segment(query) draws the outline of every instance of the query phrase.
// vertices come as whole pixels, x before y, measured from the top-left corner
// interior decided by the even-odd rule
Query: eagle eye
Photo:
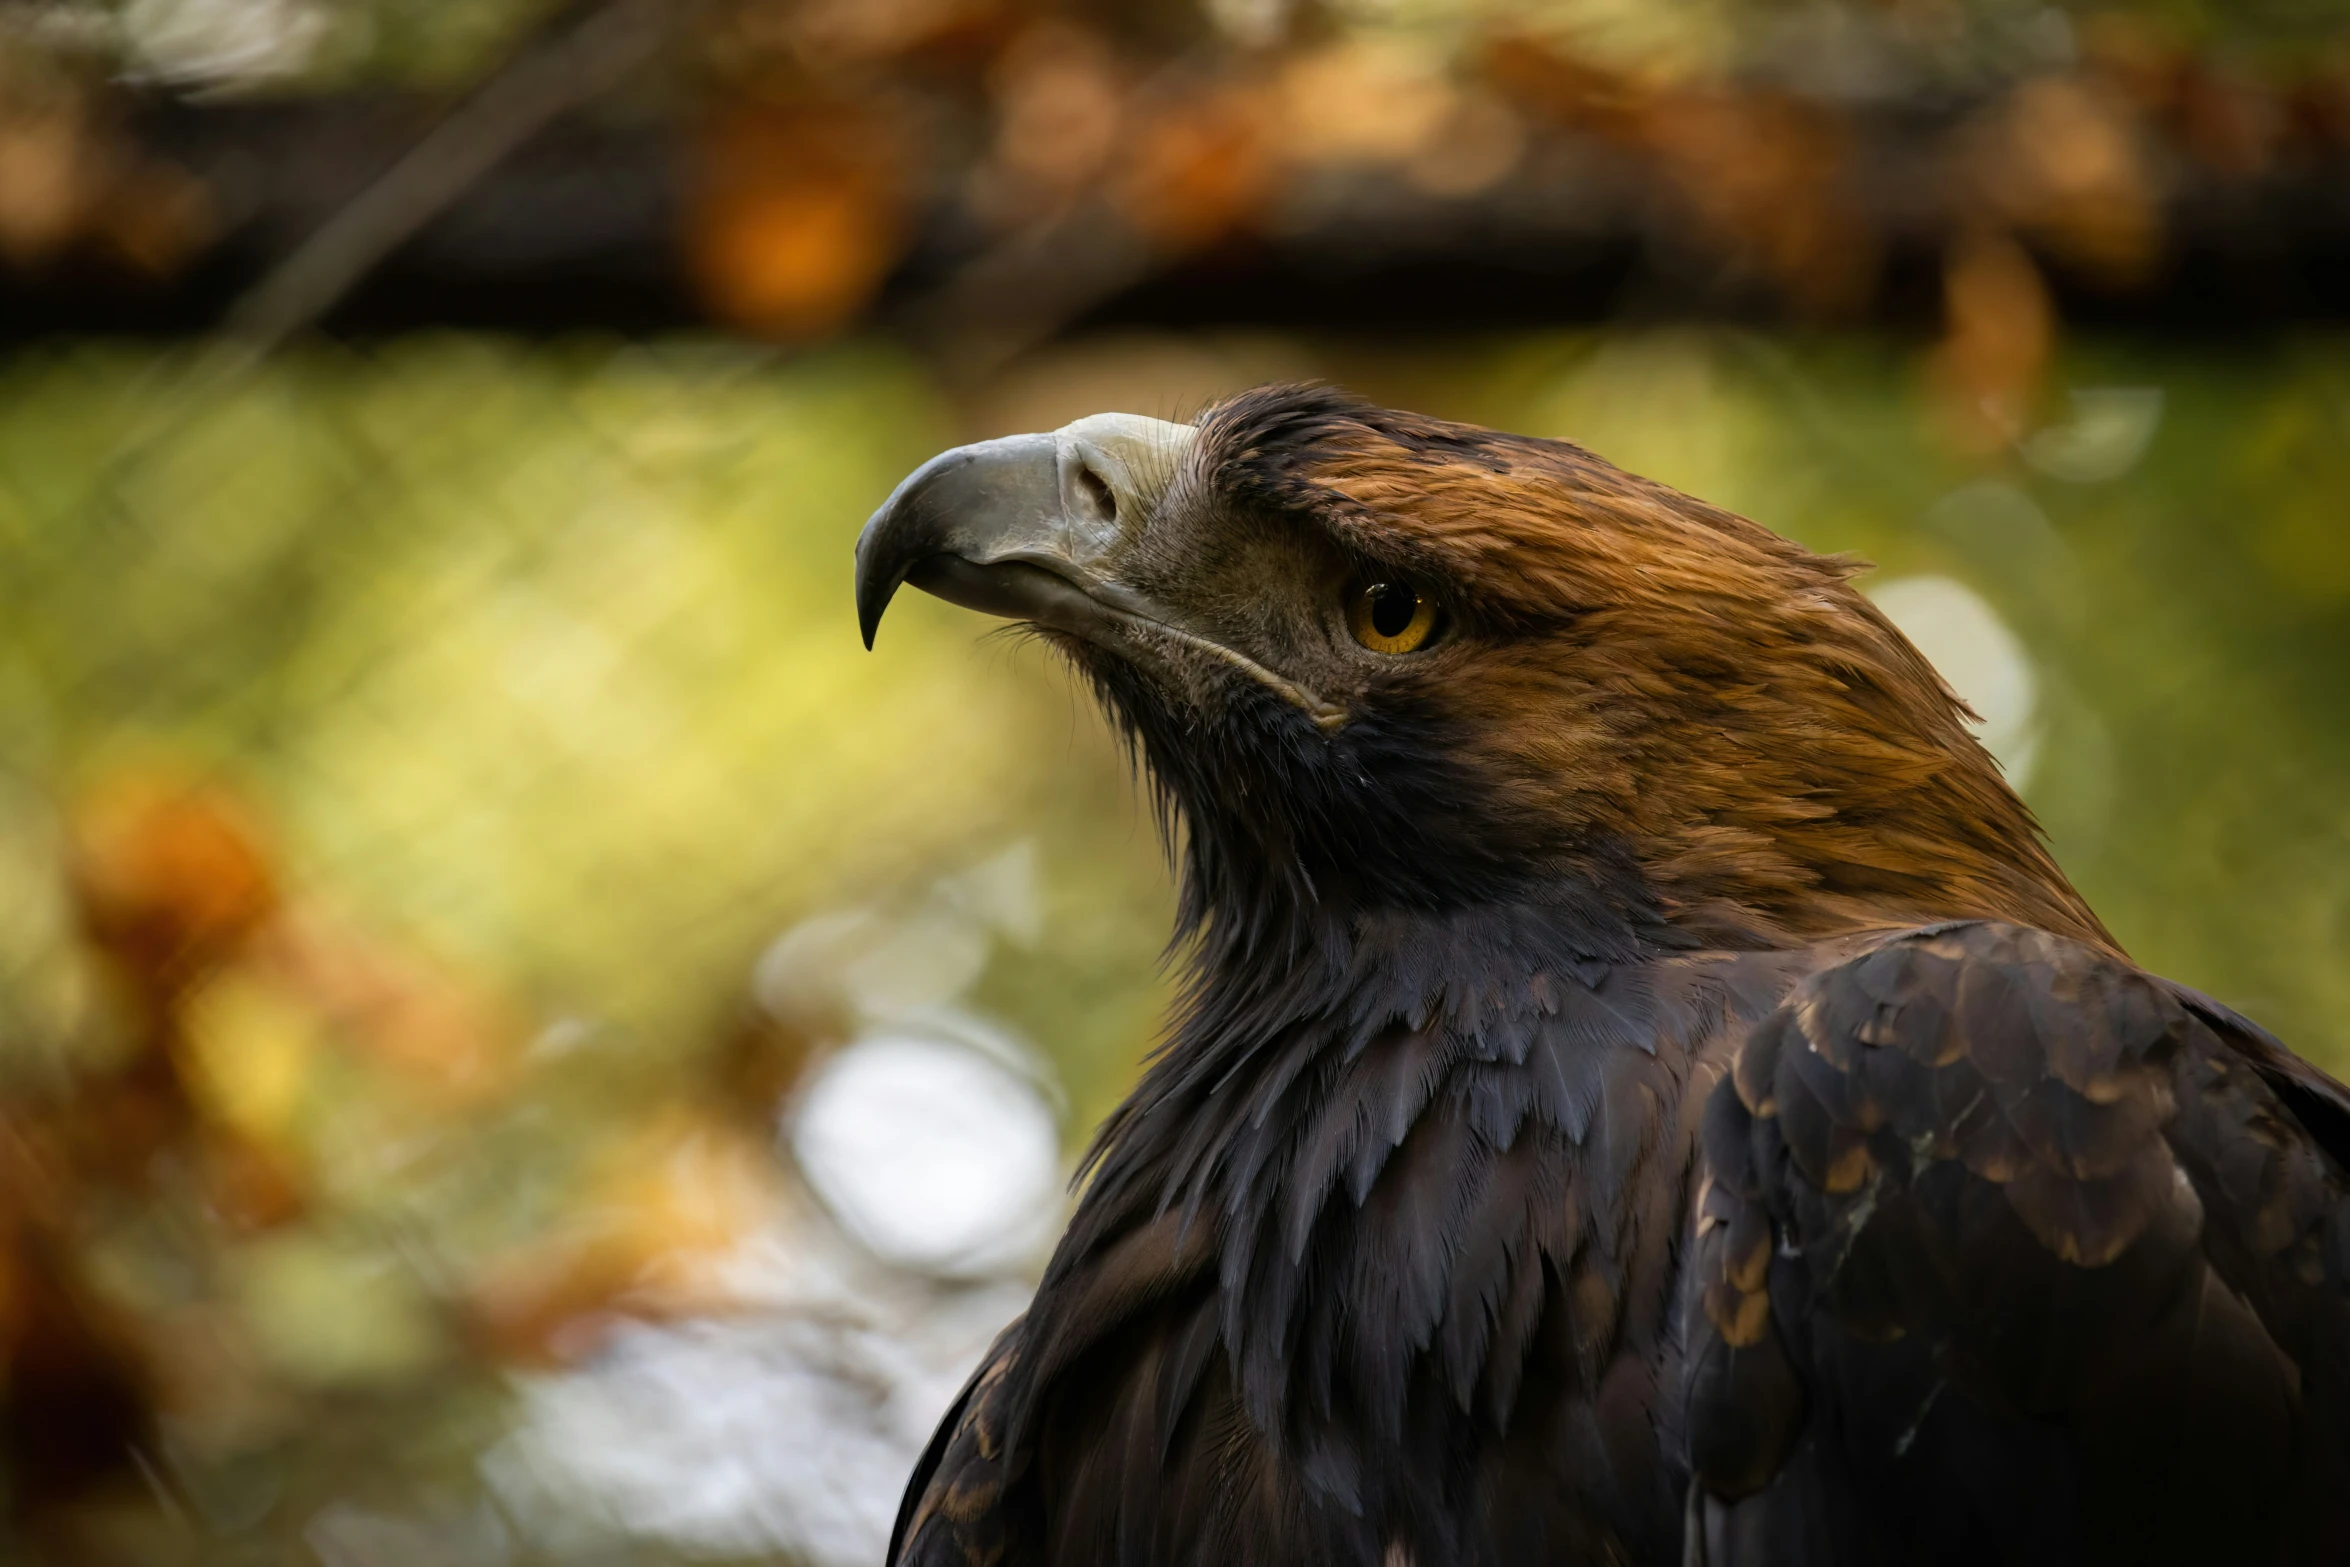
[[[1437,629],[1438,612],[1434,601],[1405,582],[1381,581],[1357,586],[1351,591],[1347,607],[1349,628],[1356,641],[1372,651],[1392,655],[1413,652],[1428,643]]]

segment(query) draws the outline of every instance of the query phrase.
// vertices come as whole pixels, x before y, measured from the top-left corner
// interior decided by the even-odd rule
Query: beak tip
[[[856,544],[854,582],[860,632],[867,650],[872,648],[884,614],[910,573],[932,556],[966,556],[977,550],[982,560],[1002,554],[1003,535],[1035,531],[1060,512],[1060,487],[1057,436],[1036,433],[959,447],[932,458],[902,481],[867,522]],[[931,583],[917,574],[918,585],[930,590]]]
[[[876,569],[874,541],[890,509],[886,504],[861,533],[855,551],[854,589],[860,634],[866,651],[872,651],[880,624],[898,585],[898,579],[885,577],[884,569]]]
[[[896,584],[892,583],[884,587],[860,574],[857,609],[860,634],[866,651],[873,650],[879,627],[887,608],[894,595]]]

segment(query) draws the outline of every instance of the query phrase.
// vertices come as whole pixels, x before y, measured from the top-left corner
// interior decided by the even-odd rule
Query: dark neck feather
[[[1198,1022],[1253,1005],[1252,992],[1270,986],[1296,996],[1339,984],[1355,969],[1362,932],[1409,915],[1443,921],[1474,910],[1540,911],[1559,939],[1615,961],[1642,951],[1687,948],[1629,844],[1608,835],[1561,843],[1550,823],[1530,814],[1505,816],[1440,715],[1419,711],[1367,711],[1330,736],[1267,693],[1241,690],[1207,735],[1168,707],[1146,681],[1115,660],[1078,659],[1134,753],[1180,878],[1175,941],[1192,979],[1186,1017]]]
[[[1599,991],[1613,974],[1692,944],[1620,881],[1568,876],[1526,891],[1522,898],[1432,912],[1344,909],[1322,903],[1278,926],[1260,919],[1226,925],[1213,905],[1189,942],[1187,983],[1169,1033],[1135,1091],[1101,1128],[1087,1161],[1087,1172],[1105,1186],[1126,1188],[1120,1208],[1198,1206],[1209,1187],[1239,1178],[1231,1162],[1237,1144],[1263,1129],[1266,1103],[1310,1089],[1317,1065],[1352,1059],[1373,1039],[1400,1031],[1451,1041],[1468,1050],[1508,1048],[1493,1042],[1522,1037],[1539,1019]]]

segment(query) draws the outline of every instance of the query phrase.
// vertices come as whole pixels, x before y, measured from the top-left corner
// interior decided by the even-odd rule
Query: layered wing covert
[[[1808,979],[1745,1043],[1707,1109],[1697,1248],[1690,1284],[1691,1561],[1709,1563],[2305,1562],[2350,1560],[2350,1210],[2343,1173],[2344,1091],[2236,1015],[2085,944],[2018,927],[1978,922],[1916,931]]]

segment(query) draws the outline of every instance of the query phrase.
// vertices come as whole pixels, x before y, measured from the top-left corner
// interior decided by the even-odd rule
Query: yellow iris
[[[1377,582],[1354,589],[1348,604],[1348,623],[1353,636],[1362,646],[1384,654],[1405,654],[1417,649],[1428,641],[1436,628],[1437,612],[1433,601],[1405,583]]]

